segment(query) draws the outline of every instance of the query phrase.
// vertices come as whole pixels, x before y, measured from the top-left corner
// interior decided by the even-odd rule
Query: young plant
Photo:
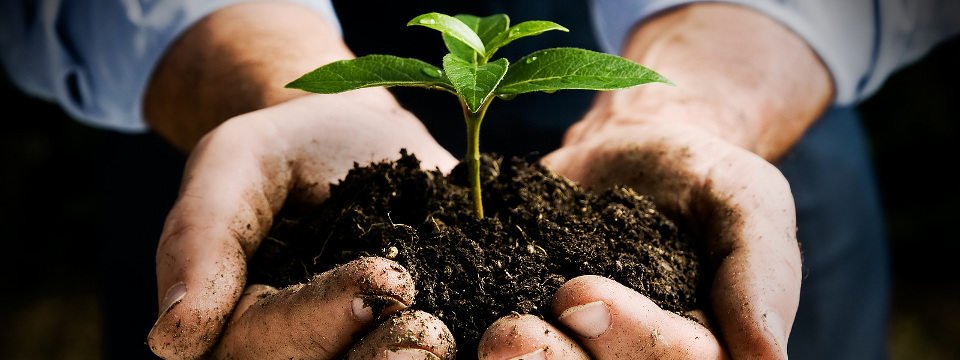
[[[469,15],[450,16],[438,13],[429,13],[418,16],[409,22],[408,26],[423,26],[440,31],[449,53],[442,58],[442,69],[420,60],[386,55],[368,55],[353,59],[334,62],[316,69],[289,83],[286,87],[324,94],[338,93],[368,87],[413,86],[447,91],[457,96],[462,106],[467,130],[467,143],[466,156],[471,184],[471,194],[477,218],[483,218],[479,169],[479,127],[490,104],[496,98],[508,100],[519,94],[538,91],[550,93],[561,89],[610,90],[626,88],[652,82],[671,83],[664,77],[634,62],[617,56],[576,48],[555,48],[535,51],[511,65],[505,57],[490,61],[498,49],[517,39],[554,30],[568,32],[566,28],[549,21],[528,21],[512,26],[507,15],[501,14],[484,17]]]

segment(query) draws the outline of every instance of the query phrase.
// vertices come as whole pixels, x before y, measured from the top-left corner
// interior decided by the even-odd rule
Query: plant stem
[[[466,104],[462,102],[467,131],[467,142],[466,157],[470,179],[471,191],[471,196],[473,201],[475,214],[479,220],[485,216],[483,212],[480,173],[479,129],[486,111],[492,99],[487,98],[480,107],[477,112],[472,112]]]

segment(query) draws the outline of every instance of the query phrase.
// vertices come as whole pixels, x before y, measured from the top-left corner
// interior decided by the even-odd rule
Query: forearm
[[[658,16],[641,24],[628,39],[622,55],[661,73],[678,85],[674,88],[651,85],[600,94],[592,112],[567,135],[566,143],[570,144],[613,127],[668,121],[694,125],[723,139],[772,161],[781,156],[819,115],[831,100],[833,88],[829,73],[816,55],[798,36],[769,17],[746,8],[731,5],[706,3],[687,6]]]
[[[150,127],[182,151],[189,152],[205,133],[231,117],[286,101],[307,94],[300,91],[282,88],[286,83],[323,64],[352,56],[338,35],[318,14],[297,5],[265,2],[239,4],[216,11],[191,27],[168,50],[154,72],[145,94],[143,109],[145,118]]]

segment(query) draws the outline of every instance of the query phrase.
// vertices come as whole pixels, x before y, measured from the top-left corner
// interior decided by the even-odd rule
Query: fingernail
[[[423,349],[405,348],[397,348],[395,347],[385,350],[385,355],[388,360],[439,360],[439,358],[431,352]]]
[[[352,304],[352,308],[354,316],[361,322],[369,322],[373,320],[373,308],[365,305],[366,301],[363,299],[358,297],[353,299]]]
[[[592,339],[602,336],[611,326],[612,322],[611,314],[608,306],[602,300],[571,307],[563,311],[559,317],[558,320],[583,338]]]
[[[157,330],[157,325],[164,314],[168,312],[185,297],[186,286],[183,282],[179,282],[170,288],[169,288],[162,302],[162,307],[157,319],[151,329],[148,335],[148,339],[153,337],[153,333]]]
[[[170,288],[169,288],[162,302],[161,310],[159,315],[161,316],[170,310],[174,306],[180,302],[185,296],[186,290],[186,286],[184,282],[179,282]]]
[[[520,356],[519,356],[508,359],[509,360],[546,360],[546,354],[543,348]]]
[[[352,301],[352,310],[355,317],[362,322],[369,322],[373,320],[406,307],[407,306],[393,297],[380,295],[368,295],[362,294],[356,296]]]

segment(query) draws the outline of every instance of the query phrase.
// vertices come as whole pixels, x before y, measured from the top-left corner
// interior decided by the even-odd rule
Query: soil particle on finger
[[[703,286],[698,250],[684,233],[655,209],[650,199],[620,185],[600,191],[589,191],[543,167],[518,158],[504,159],[483,155],[481,172],[485,218],[476,219],[469,198],[468,180],[463,162],[446,176],[436,171],[421,170],[418,159],[403,152],[399,160],[355,167],[339,184],[331,185],[329,200],[309,212],[283,210],[268,237],[280,240],[264,242],[250,262],[250,281],[280,287],[305,281],[316,274],[364,256],[390,257],[411,274],[418,292],[411,308],[432,314],[446,323],[456,340],[459,359],[476,358],[478,340],[488,326],[501,317],[513,313],[537,315],[549,320],[553,293],[568,280],[581,275],[598,275],[613,279],[645,295],[662,308],[680,314],[704,307],[697,300]]]

